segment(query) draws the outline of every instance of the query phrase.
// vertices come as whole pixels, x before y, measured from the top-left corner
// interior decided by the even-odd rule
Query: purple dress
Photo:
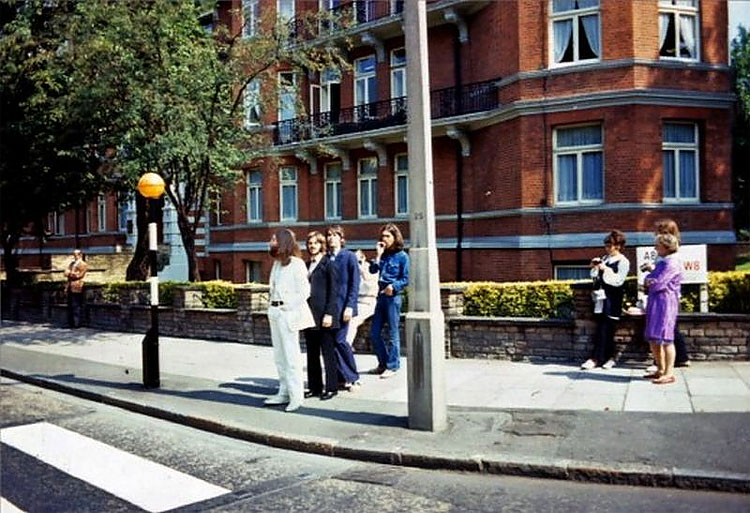
[[[654,280],[648,288],[648,299],[646,311],[646,318],[645,337],[648,342],[673,343],[676,320],[679,309],[679,295],[682,276],[682,271],[679,258],[675,255],[670,255],[656,263],[655,269],[646,276],[646,280]]]

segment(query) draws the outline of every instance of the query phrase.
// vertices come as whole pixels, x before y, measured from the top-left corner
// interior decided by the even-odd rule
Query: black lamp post
[[[146,388],[158,388],[160,384],[159,357],[159,333],[158,312],[159,304],[157,266],[157,224],[160,217],[160,198],[164,191],[165,185],[163,180],[157,173],[145,173],[140,179],[137,187],[140,194],[148,200],[149,259],[150,267],[150,292],[151,314],[151,327],[147,332],[142,342],[143,376],[143,383]]]

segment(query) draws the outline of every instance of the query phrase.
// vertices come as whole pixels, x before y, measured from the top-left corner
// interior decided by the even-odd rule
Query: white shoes
[[[286,404],[290,402],[289,397],[287,396],[276,394],[265,399],[264,404],[265,405],[269,406]]]
[[[596,363],[593,359],[589,359],[581,365],[581,369],[586,370],[590,370],[595,368],[596,367]]]
[[[615,363],[614,359],[610,359],[602,365],[602,368],[606,370],[612,369],[615,365]]]
[[[290,402],[285,409],[286,412],[291,412],[295,411],[301,407],[303,402],[299,401],[293,401],[295,402]]]
[[[396,370],[386,369],[380,374],[380,379],[386,379],[391,377],[395,375],[397,372]]]

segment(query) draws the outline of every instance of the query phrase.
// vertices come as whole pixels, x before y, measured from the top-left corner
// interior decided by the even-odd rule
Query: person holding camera
[[[376,245],[376,258],[370,263],[370,272],[375,273],[379,272],[378,293],[376,305],[371,328],[371,336],[378,361],[378,366],[370,370],[369,374],[379,374],[383,380],[394,375],[400,367],[400,332],[399,327],[402,302],[402,293],[409,280],[409,257],[403,249],[404,245],[403,237],[398,227],[391,223],[382,226],[380,238]],[[382,336],[382,329],[387,321],[390,340],[387,346]]]
[[[612,230],[604,241],[606,254],[602,257],[592,259],[590,265],[592,278],[594,282],[594,290],[592,295],[594,300],[594,315],[596,323],[596,331],[594,341],[594,347],[590,358],[581,365],[582,369],[589,370],[599,366],[605,369],[610,369],[615,366],[615,347],[614,336],[617,322],[621,316],[624,291],[623,286],[630,269],[630,262],[621,252],[626,242],[624,234],[618,230]]]

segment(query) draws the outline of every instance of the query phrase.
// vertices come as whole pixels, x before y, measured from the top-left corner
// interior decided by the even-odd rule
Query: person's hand
[[[328,314],[325,314],[323,318],[321,323],[322,327],[327,328],[331,327],[332,325],[332,316]]]
[[[350,307],[348,307],[344,309],[343,316],[343,321],[345,322],[349,322],[352,318],[353,313],[353,309]]]
[[[387,296],[393,296],[395,291],[392,285],[388,285],[387,287],[383,289],[382,293],[386,295]]]
[[[385,248],[385,243],[381,241],[378,241],[376,245],[376,251],[377,259],[381,259],[379,258],[383,255]]]

